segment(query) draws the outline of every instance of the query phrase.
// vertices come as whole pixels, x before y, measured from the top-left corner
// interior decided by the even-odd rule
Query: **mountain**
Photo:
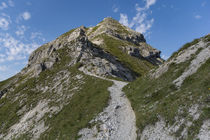
[[[210,139],[210,73],[209,69],[210,63],[210,35],[206,36],[186,44],[176,52],[165,62],[156,69],[151,70],[149,74],[129,84],[124,90],[131,103],[136,115],[136,123],[138,130],[138,138],[143,140],[146,139],[185,139],[189,140],[194,139],[206,140]]]
[[[133,81],[138,77],[142,76],[150,70],[163,62],[160,56],[160,51],[151,47],[146,42],[143,35],[128,28],[122,25],[117,21],[111,18],[106,18],[100,23],[94,27],[87,28],[83,26],[72,30],[62,35],[55,40],[41,46],[30,55],[27,66],[18,74],[0,83],[0,139],[76,139],[80,130],[85,127],[90,126],[89,122],[107,106],[111,109],[115,109],[122,100],[127,108],[132,113],[133,123],[130,127],[135,127],[135,116],[129,102],[125,96],[121,97],[124,93],[120,90],[127,84],[114,81],[108,79],[117,79],[121,81]],[[111,90],[106,90],[113,85],[118,95],[117,97]],[[108,105],[109,100],[117,100],[117,103]],[[96,76],[110,78],[104,80]],[[126,110],[120,112],[126,116]],[[130,126],[129,120],[126,126]],[[113,119],[115,115],[111,114]],[[122,126],[120,121],[119,126]],[[117,120],[116,117],[113,121]],[[115,96],[109,96],[113,94]],[[133,131],[135,137],[135,131]]]
[[[122,25],[117,21],[111,18],[106,18],[95,26],[87,28],[83,26],[69,31],[63,34],[56,39],[40,47],[30,55],[27,66],[22,69],[20,73],[4,81],[0,82],[0,139],[61,139],[98,140],[102,139],[121,140],[150,139],[200,139],[204,140],[209,138],[210,117],[210,100],[209,91],[210,77],[209,73],[210,55],[210,34],[185,45],[171,56],[166,62],[160,56],[161,51],[154,48],[147,44],[143,35],[127,27]]]
[[[160,51],[151,47],[151,46],[147,44],[142,34],[134,31],[122,25],[114,19],[110,18],[106,18],[96,26],[91,28],[86,28],[82,26],[76,29],[74,29],[62,35],[55,40],[42,46],[32,53],[29,59],[28,65],[22,72],[22,74],[26,74],[31,72],[35,75],[39,75],[39,73],[43,71],[52,67],[60,58],[58,53],[63,53],[62,51],[68,52],[68,54],[71,58],[69,62],[69,66],[74,65],[80,63],[80,70],[93,73],[100,76],[107,76],[116,77],[120,78],[124,80],[130,81],[134,80],[138,76],[142,75],[153,67],[162,63],[163,61],[160,57]],[[66,56],[67,54],[62,54]]]

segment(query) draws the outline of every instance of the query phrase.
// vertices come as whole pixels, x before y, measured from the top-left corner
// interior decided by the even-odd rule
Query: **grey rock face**
[[[7,91],[7,89],[3,89],[5,90],[0,91],[0,100],[1,98]]]
[[[113,37],[122,41],[130,42],[132,44],[124,49],[126,53],[132,56],[140,59],[144,59],[150,62],[155,65],[163,63],[160,57],[160,51],[157,50],[148,45],[145,40],[143,35],[124,26],[119,23],[111,18],[105,18],[102,22],[97,25],[97,29],[87,28],[83,26],[66,33],[59,37],[55,40],[44,45],[39,48],[31,54],[28,64],[26,68],[22,70],[22,74],[32,73],[32,76],[37,76],[43,71],[51,68],[54,64],[60,60],[58,53],[61,49],[68,49],[68,55],[71,59],[71,62],[69,62],[69,66],[73,65],[77,63],[81,63],[82,69],[85,71],[89,71],[95,74],[102,76],[107,76],[118,77],[125,80],[131,81],[135,79],[136,75],[133,71],[126,67],[114,56],[105,51],[101,48],[100,43],[103,43],[103,40],[96,40],[97,36],[104,34]],[[95,44],[91,43],[94,42]]]
[[[127,49],[127,52],[128,54],[135,57],[142,58],[144,57],[140,54],[140,49],[136,47],[130,46],[125,48]]]
[[[97,44],[103,44],[103,40],[101,40],[99,36],[105,34],[112,37],[122,41],[130,42],[131,45],[125,48],[126,52],[132,56],[140,58],[144,58],[153,64],[156,65],[162,64],[163,61],[160,56],[160,51],[151,47],[151,46],[147,44],[143,34],[137,32],[127,27],[122,25],[117,21],[111,18],[105,18],[102,22],[97,25],[96,27],[88,29],[87,34],[89,39],[93,42]],[[97,26],[97,30],[96,28]]]
[[[128,68],[127,68],[120,63],[115,57],[108,53],[107,53],[102,49],[91,43],[88,39],[85,33],[85,29],[84,27],[80,27],[73,32],[68,36],[56,39],[56,40],[46,44],[31,54],[27,68],[22,71],[22,73],[26,73],[33,72],[35,76],[39,75],[43,70],[50,69],[58,60],[59,62],[59,57],[57,53],[60,49],[67,48],[71,50],[68,53],[69,57],[71,57],[71,62],[69,62],[69,66],[70,65],[78,63],[81,63],[82,69],[86,71],[89,71],[95,74],[102,76],[110,76],[117,77],[121,78],[125,80],[131,81],[135,79],[135,74]]]
[[[125,40],[129,42],[133,43],[137,45],[141,42],[146,42],[145,38],[144,38],[143,34],[137,32],[127,27],[122,25],[117,21],[111,18],[105,18],[102,22],[97,25],[98,29],[92,33],[90,34],[88,34],[89,39],[91,39],[99,35],[104,33],[111,36],[115,37],[121,40]],[[87,32],[89,33],[93,31],[91,30]]]
[[[179,64],[189,60],[195,55],[197,51],[202,50],[191,62],[191,66],[190,64],[189,68],[186,68],[185,72],[176,80],[173,82],[177,85],[176,86],[180,87],[185,78],[191,75],[196,72],[199,67],[208,60],[210,56],[209,54],[210,50],[209,48],[209,44],[208,40],[207,42],[203,39],[201,38],[198,43],[195,44],[191,46],[186,49],[183,50],[178,53],[177,56],[170,59],[165,63],[158,68],[155,72],[151,73],[151,77],[157,78],[161,76],[163,74],[168,71],[170,65],[174,63],[177,64]]]

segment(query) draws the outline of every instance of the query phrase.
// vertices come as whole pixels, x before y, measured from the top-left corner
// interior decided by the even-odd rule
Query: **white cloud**
[[[118,7],[115,5],[113,5],[112,8],[113,12],[116,13],[119,11],[119,7]]]
[[[113,10],[116,14],[118,12],[119,8],[114,8]]]
[[[2,10],[9,7],[7,5],[5,2],[2,2],[0,6],[0,10]]]
[[[195,15],[194,18],[197,19],[201,19],[203,17],[199,15]]]
[[[27,29],[27,27],[23,25],[21,26],[19,26],[16,32],[15,32],[17,36],[22,37],[23,37],[25,32]]]
[[[10,18],[10,16],[2,12],[0,12],[0,80],[6,79],[11,76],[18,72],[27,62],[27,60],[32,51],[33,51],[38,48],[41,44],[43,44],[44,39],[41,33],[42,32],[30,32],[30,30],[33,31],[33,28],[24,25],[19,23],[21,21],[27,20],[31,19],[31,14],[30,12],[26,10],[19,14],[14,20],[12,15]],[[4,0],[0,1],[0,10],[5,10],[3,9],[7,8],[6,10],[15,6],[15,4],[13,0]],[[17,11],[17,10],[13,8],[13,10]],[[5,1],[4,3],[1,1]],[[26,34],[28,35],[30,36],[26,36]],[[16,27],[16,30],[12,30],[15,29]],[[15,33],[14,35],[12,34]]]
[[[162,55],[161,54],[161,58],[164,58],[162,59],[167,60],[169,57],[170,56]]]
[[[10,7],[14,7],[15,5],[13,1],[12,0],[8,0],[8,3]]]
[[[129,26],[128,20],[128,16],[126,14],[122,14],[121,12],[120,16],[120,20],[118,21],[122,24],[126,26]]]
[[[4,58],[0,58],[0,63],[5,62],[5,59]]]
[[[0,34],[0,46],[4,47],[5,51],[5,57],[4,55],[5,60],[4,61],[21,60],[27,59],[25,58],[34,50],[40,46],[40,45],[34,42],[30,43],[24,43],[19,40],[16,39],[7,33],[5,34]]]
[[[136,31],[142,33],[146,33],[152,26],[154,22],[154,19],[150,19],[152,20],[148,20],[143,23],[140,23],[140,25],[136,27]]]
[[[31,14],[30,13],[26,11],[27,12],[22,13],[22,18],[25,20],[29,20],[31,18]]]
[[[5,60],[6,55],[2,54],[0,54],[0,63],[4,62]]]
[[[30,38],[32,40],[37,40],[46,41],[46,39],[44,38],[42,33],[40,32],[32,32]]]
[[[120,18],[119,22],[122,24],[131,28],[133,28],[138,32],[143,33],[147,33],[147,32],[152,26],[154,22],[154,21],[153,17],[152,19],[148,19],[148,14],[151,14],[152,12],[153,11],[149,11],[150,6],[154,5],[156,2],[156,0],[145,0],[145,2],[146,2],[144,7],[139,7],[139,6],[137,3],[135,6],[136,11],[136,15],[134,16],[130,22],[129,21],[127,14],[123,14],[123,13],[120,14]],[[151,13],[148,13],[149,12]]]
[[[2,17],[0,17],[0,28],[3,30],[8,30],[9,25],[9,21],[6,19]]]
[[[145,0],[146,2],[145,8],[149,9],[150,7],[151,6],[155,4],[156,2],[156,0]]]
[[[28,12],[26,11],[22,13],[17,17],[16,22],[17,23],[18,23],[22,20],[26,20],[25,21],[30,19],[31,18],[31,14]]]
[[[10,17],[7,15],[3,13],[0,15],[0,29],[4,30],[8,30],[9,26],[9,25],[11,22]]]
[[[4,71],[3,72],[8,70],[8,67],[4,65],[2,66],[0,66],[0,71]]]

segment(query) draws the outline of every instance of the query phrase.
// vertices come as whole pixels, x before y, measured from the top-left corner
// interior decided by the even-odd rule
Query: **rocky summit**
[[[66,139],[72,140],[76,139],[85,140],[131,140],[140,139],[144,140],[163,139],[197,139],[206,140],[210,139],[210,100],[209,91],[210,77],[209,73],[210,57],[210,34],[185,45],[176,52],[165,62],[160,56],[161,52],[148,44],[142,34],[122,25],[117,21],[111,18],[106,18],[94,27],[79,27],[63,34],[56,39],[40,47],[30,55],[27,66],[20,72],[14,76],[4,81],[0,82],[0,139],[6,140],[15,139]]]
[[[76,29],[74,29],[62,35],[55,40],[42,46],[32,53],[29,59],[28,66],[20,73],[25,74],[32,72],[34,76],[35,75],[39,75],[43,71],[52,67],[60,59],[58,53],[63,50],[68,53],[68,55],[71,59],[68,65],[70,66],[80,63],[80,70],[88,72],[101,76],[107,76],[116,77],[120,78],[124,80],[131,81],[135,79],[139,75],[141,75],[155,65],[160,65],[163,61],[160,57],[160,51],[151,47],[146,42],[143,35],[128,28],[122,25],[117,21],[111,18],[106,18],[100,23],[96,27],[87,28],[83,26]],[[135,61],[138,61],[136,66]]]

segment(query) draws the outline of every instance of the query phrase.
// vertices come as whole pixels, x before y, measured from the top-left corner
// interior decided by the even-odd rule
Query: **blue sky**
[[[0,81],[6,79],[20,71],[26,64],[30,53],[39,46],[54,39],[63,33],[71,29],[83,25],[87,27],[94,26],[106,17],[110,16],[121,22],[123,24],[130,27],[135,30],[143,33],[148,43],[154,47],[162,51],[163,58],[169,57],[172,53],[180,48],[183,44],[210,33],[210,0],[88,0],[37,0],[0,0]]]

